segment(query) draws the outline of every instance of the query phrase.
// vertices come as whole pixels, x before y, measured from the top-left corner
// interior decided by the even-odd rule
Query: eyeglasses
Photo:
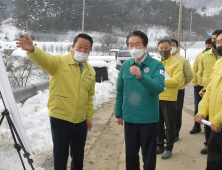
[[[222,39],[218,41],[213,42],[217,45],[222,45]]]

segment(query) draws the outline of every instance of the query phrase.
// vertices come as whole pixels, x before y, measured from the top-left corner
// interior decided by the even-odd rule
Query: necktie
[[[78,64],[80,69],[80,73],[82,73],[83,65],[84,64],[80,63]]]

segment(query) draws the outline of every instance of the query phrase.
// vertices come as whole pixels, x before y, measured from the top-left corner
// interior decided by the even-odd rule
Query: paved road
[[[204,134],[202,129],[202,132],[194,135],[189,134],[189,132],[192,128],[194,122],[193,119],[193,111],[194,107],[193,102],[193,88],[192,84],[188,84],[186,88],[185,93],[185,99],[183,113],[183,122],[180,134],[180,140],[174,144],[173,154],[171,158],[167,160],[165,160],[161,159],[161,155],[157,155],[157,162],[156,169],[159,170],[202,170],[206,168],[206,165],[207,155],[203,155],[199,152],[204,146]],[[123,144],[123,146],[119,162],[118,170],[125,170],[125,162],[124,158],[125,156],[124,149],[125,149]],[[141,169],[143,169],[142,164],[141,165]],[[142,162],[142,159],[139,161]]]
[[[93,128],[89,134],[89,138],[86,143],[84,165],[84,170],[125,170],[125,155],[124,138],[123,127],[116,124],[114,115],[114,111],[115,99],[113,99],[107,103],[100,109],[95,112],[93,119]],[[161,159],[161,155],[157,155],[157,163],[156,170],[194,170],[205,169],[207,156],[200,154],[200,151],[203,147],[204,139],[204,135],[203,130],[200,134],[190,135],[189,132],[194,124],[193,117],[193,88],[192,84],[188,84],[186,88],[185,93],[185,99],[183,113],[183,123],[180,134],[180,139],[174,146],[173,155],[170,159],[166,160]],[[47,170],[53,170],[53,164],[52,166],[53,158],[48,159],[43,166]],[[70,169],[70,159],[69,161],[67,169]],[[142,168],[142,159],[141,162],[141,170]]]

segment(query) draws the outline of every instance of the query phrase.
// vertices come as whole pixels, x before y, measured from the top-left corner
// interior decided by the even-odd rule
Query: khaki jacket
[[[182,56],[178,53],[173,56],[173,57],[180,61],[182,63],[183,67],[183,74],[180,86],[179,85],[179,90],[181,89],[185,89],[185,86],[189,83],[190,83],[193,77],[193,73],[189,62],[186,58]]]
[[[198,72],[199,76],[202,78],[202,82],[205,89],[207,87],[210,81],[210,77],[212,68],[216,61],[216,59],[213,52],[213,48],[203,54],[201,57],[200,66],[200,68]],[[218,56],[217,60],[221,57],[219,56]]]
[[[78,65],[73,58],[71,51],[66,55],[61,55],[53,56],[46,53],[37,47],[34,47],[34,53],[27,53],[29,58],[38,66],[49,74],[50,74],[49,95],[48,105],[49,113],[48,111],[49,116],[67,121],[74,123],[79,123],[85,120],[91,120],[94,112],[93,102],[93,98],[95,91],[95,72],[93,68],[89,63],[85,62],[84,63],[82,74],[80,74],[80,69]]]
[[[191,82],[195,85],[197,84],[201,86],[203,86],[202,81],[202,79],[198,73],[198,72],[200,68],[201,57],[202,55],[203,54],[207,51],[205,50],[201,51],[203,52],[198,53],[193,64],[192,71],[193,69],[193,74],[194,76]]]

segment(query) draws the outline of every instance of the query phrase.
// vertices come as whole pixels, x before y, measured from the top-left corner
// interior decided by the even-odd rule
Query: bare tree
[[[193,46],[196,42],[200,40],[202,36],[195,34],[194,34],[191,32],[186,31],[185,33],[184,31],[181,37],[180,47],[185,51],[185,59],[186,57],[186,53],[189,48]]]
[[[118,42],[119,42],[117,37],[114,35],[110,34],[106,34],[100,38],[101,43],[102,41],[102,45],[103,45],[110,49],[113,48],[118,47]]]
[[[49,78],[49,76],[43,71],[35,65],[32,61],[27,58],[24,58],[16,56],[11,57],[7,55],[4,55],[3,57],[6,68],[6,69],[10,83],[13,89],[18,88],[20,88],[29,85],[34,82],[39,81],[48,80]]]

